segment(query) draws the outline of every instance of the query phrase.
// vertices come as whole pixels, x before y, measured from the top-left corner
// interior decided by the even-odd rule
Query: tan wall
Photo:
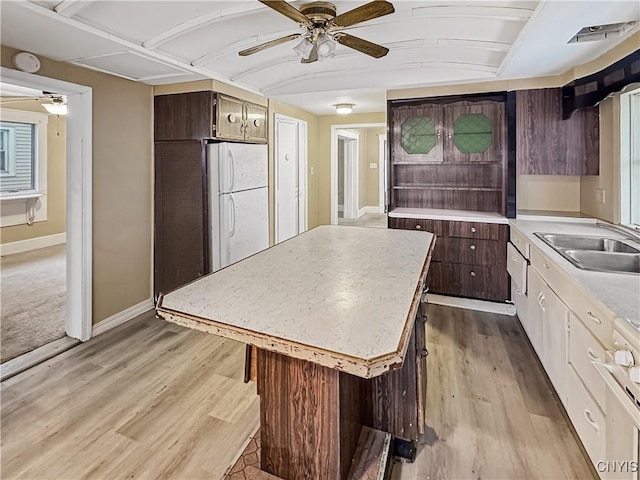
[[[20,241],[67,232],[66,231],[66,117],[57,117],[51,114],[48,120],[47,133],[47,220],[29,225],[17,225],[0,228],[0,243],[3,244]],[[23,102],[13,102],[6,106],[12,110],[22,110],[42,113],[46,113],[40,102],[31,100]]]
[[[355,125],[377,123],[386,123],[386,113],[381,112],[379,113],[368,113],[344,115],[336,115],[322,116],[318,117],[318,132],[317,136],[318,142],[318,166],[317,171],[318,175],[317,180],[318,196],[317,200],[318,216],[318,223],[322,225],[331,223],[331,125]]]
[[[585,176],[581,178],[580,193],[581,212],[610,222],[619,223],[620,194],[619,177],[620,147],[620,102],[619,95],[615,95],[600,103],[600,165],[599,176]],[[605,193],[605,205],[598,202],[598,189],[603,189]]]
[[[40,57],[42,64],[40,75],[92,87],[93,93],[93,323],[97,322],[150,298],[152,294],[152,136],[152,87],[90,70]],[[16,50],[2,46],[1,63],[3,67],[12,68],[11,59]]]
[[[373,206],[377,207],[379,204],[379,178],[381,165],[379,159],[379,135],[386,133],[386,127],[375,128],[367,129],[367,133],[366,154],[367,158],[364,167],[367,173],[367,187],[366,206]],[[369,167],[369,163],[374,163],[378,166],[373,169]]]
[[[580,212],[580,176],[522,175],[517,176],[517,206],[518,210],[542,210],[572,212]]]
[[[273,245],[275,238],[275,158],[274,153],[275,131],[275,115],[280,114],[307,122],[307,134],[308,138],[307,153],[307,201],[308,205],[307,214],[307,222],[308,230],[319,225],[318,214],[318,166],[319,158],[318,153],[319,149],[318,138],[318,116],[289,105],[278,102],[274,100],[269,100],[269,127],[268,131],[269,139],[269,205],[270,227],[270,241]]]
[[[153,86],[154,95],[159,95],[209,90],[222,93],[261,105],[268,106],[268,99],[261,95],[215,80],[198,80],[200,81],[184,82],[182,83]]]

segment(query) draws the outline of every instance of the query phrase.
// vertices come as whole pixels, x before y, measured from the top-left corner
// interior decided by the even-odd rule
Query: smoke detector
[[[609,24],[590,26],[584,27],[566,43],[582,43],[590,41],[598,41],[622,36],[635,28],[638,22],[632,21],[628,22]]]

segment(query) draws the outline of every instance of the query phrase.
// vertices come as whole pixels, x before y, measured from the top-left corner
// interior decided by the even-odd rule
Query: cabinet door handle
[[[476,250],[476,246],[472,244],[469,248],[473,251]]]
[[[259,119],[255,119],[253,122],[253,123],[255,127],[259,127],[260,125],[260,121]]]
[[[514,256],[512,256],[511,259],[514,263],[515,262],[517,261],[517,258]]]
[[[441,138],[441,132],[439,129],[437,132],[437,140],[440,140]]]
[[[231,114],[228,114],[227,118],[230,123],[235,123],[236,121],[236,116],[234,114],[230,113]]]
[[[476,277],[476,273],[473,271],[471,271],[470,274],[472,277]]]
[[[417,224],[415,228],[419,230],[421,229],[421,225]]]
[[[475,227],[471,227],[471,233],[476,233],[476,229]]]
[[[521,291],[517,288],[516,287],[515,292],[517,295],[521,295]]]
[[[421,357],[424,358],[428,356],[429,354],[429,353],[427,349],[428,348],[423,348],[421,352]]]
[[[592,426],[596,431],[599,431],[599,427],[597,423],[593,420],[591,412],[587,409],[584,410],[584,415],[587,420]]]
[[[600,319],[594,314],[590,311],[592,310],[587,310],[587,314],[595,323],[600,324],[602,323]]]
[[[551,266],[547,263],[543,263],[544,268],[549,269],[550,267]]]
[[[593,352],[589,347],[587,350],[587,354],[592,361],[600,361],[600,360]]]
[[[451,137],[453,136],[451,131],[450,130],[447,134],[447,138],[449,139],[453,138]]]
[[[543,312],[545,311],[545,307],[546,303],[544,294],[541,291],[537,297],[537,298],[539,305]]]

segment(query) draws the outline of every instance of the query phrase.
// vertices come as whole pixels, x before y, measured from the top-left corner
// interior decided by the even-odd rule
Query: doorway
[[[275,144],[274,148],[275,166],[275,242],[279,243],[307,230],[307,122],[283,115],[275,114]]]
[[[386,145],[386,125],[382,123],[370,123],[368,124],[345,124],[331,125],[331,223],[335,224],[386,228],[386,170],[384,149]]]
[[[18,88],[30,89],[39,92],[53,92],[66,98],[69,115],[62,119],[53,113],[39,131],[47,133],[64,146],[65,155],[62,174],[64,187],[62,194],[66,200],[64,210],[63,236],[49,235],[24,241],[12,241],[1,245],[2,269],[9,272],[17,264],[29,265],[35,258],[27,258],[25,263],[13,255],[27,253],[27,257],[39,258],[59,275],[62,269],[62,279],[57,279],[64,284],[61,302],[65,305],[62,323],[62,341],[68,341],[72,338],[84,341],[92,336],[92,242],[91,227],[92,205],[92,123],[92,88],[5,68],[0,68],[3,83]],[[24,200],[12,189],[8,189],[1,198],[2,214],[21,212],[25,224],[37,224],[43,213],[44,204],[52,214],[53,202],[51,186],[40,182],[25,190]],[[50,356],[50,352],[43,351],[54,342],[2,364],[2,377],[17,373],[16,368],[24,369]],[[43,180],[49,177],[46,164],[35,164],[33,174],[35,179]],[[20,278],[21,282],[31,285],[28,300],[32,301],[42,290],[33,282]],[[38,315],[38,309],[29,307],[28,313]],[[60,350],[60,344],[49,350]],[[42,247],[55,247],[43,252]],[[9,204],[14,204],[13,209],[7,210]],[[41,273],[42,268],[38,267],[34,271]],[[42,312],[47,312],[46,304]]]

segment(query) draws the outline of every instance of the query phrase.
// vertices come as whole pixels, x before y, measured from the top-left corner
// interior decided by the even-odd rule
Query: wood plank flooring
[[[572,432],[569,422],[516,318],[429,304],[427,325],[428,379],[426,418],[427,429],[414,464],[395,464],[392,477],[396,480],[479,479],[593,479],[597,478]]]
[[[243,384],[244,345],[218,337],[182,328],[156,318],[150,313],[1,383],[1,466],[3,479],[105,479],[128,478],[153,479],[220,479],[259,424],[259,403],[254,384]]]
[[[254,384],[242,384],[245,348],[241,344],[179,327],[145,315],[1,383],[1,457],[2,479],[210,479],[221,479],[247,443],[259,422],[259,406]],[[392,478],[410,480],[463,479],[591,479],[596,478],[515,318],[430,305],[427,327],[428,367],[427,431],[415,464],[395,464]]]

